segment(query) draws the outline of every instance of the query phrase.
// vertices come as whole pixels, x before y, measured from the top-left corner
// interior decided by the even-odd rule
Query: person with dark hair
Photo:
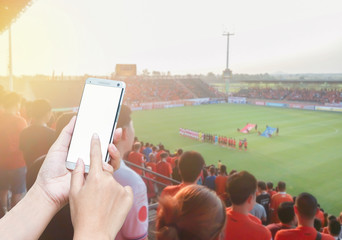
[[[27,168],[39,157],[46,154],[53,143],[55,139],[55,131],[46,126],[52,115],[50,103],[46,100],[40,99],[33,102],[31,106],[31,114],[32,120],[31,125],[23,130],[20,135],[20,141],[19,148],[23,153]]]
[[[271,234],[269,230],[264,227],[259,219],[249,213],[253,208],[256,199],[256,195],[257,181],[253,175],[246,171],[241,171],[241,172],[234,174],[228,178],[227,185],[227,191],[229,196],[232,203],[232,207],[227,208],[226,212],[227,214],[227,222],[225,230],[225,240],[236,240],[234,239],[245,240],[255,239],[262,240],[271,240]]]
[[[312,195],[308,193],[301,193],[296,199],[294,210],[298,220],[298,227],[294,229],[281,230],[277,232],[276,237],[275,235],[275,240],[313,240],[317,239],[326,240],[334,240],[333,237],[326,234],[317,232],[314,227],[314,223],[315,215],[317,211],[317,202],[316,198]]]
[[[175,165],[175,166],[172,170],[172,179],[177,180],[175,181],[181,182],[182,180],[182,179],[179,173],[179,169],[178,165],[179,159],[176,159],[174,163]],[[176,185],[175,183],[172,184]]]
[[[329,231],[329,223],[334,220],[337,220],[336,216],[332,215],[329,215],[327,218],[327,226],[323,228],[322,232],[327,234],[331,233]]]
[[[257,189],[257,193],[258,193],[256,198],[256,202],[262,205],[264,208],[265,209],[267,218],[265,222],[262,223],[265,225],[269,223],[269,207],[271,199],[270,195],[267,193],[266,188],[266,183],[263,181],[258,181]]]
[[[180,174],[182,179],[182,183],[178,185],[170,186],[166,187],[163,191],[162,190],[161,197],[167,196],[165,195],[173,196],[181,189],[188,185],[196,184],[201,174],[202,169],[205,163],[203,158],[201,154],[197,152],[193,151],[188,151],[184,153],[183,153],[178,163],[179,171]]]
[[[161,196],[159,203],[159,210],[157,214],[156,227],[156,240],[188,240],[192,239],[203,240],[220,240],[226,220],[225,208],[224,204],[216,194],[205,187],[197,185],[190,185],[183,188],[174,196]]]
[[[282,181],[279,181],[277,186],[278,190],[278,193],[274,194],[271,199],[270,209],[271,217],[271,222],[274,223],[279,223],[280,221],[278,217],[277,210],[279,206],[282,202],[293,202],[293,199],[291,195],[286,193],[286,183]]]
[[[214,191],[215,191],[216,187],[215,189],[215,181],[216,177],[215,172],[215,168],[214,166],[210,166],[209,171],[209,176],[206,177],[204,183],[205,186]]]
[[[133,206],[130,211],[121,229],[116,238],[116,240],[129,239],[137,239],[142,240],[147,238],[148,228],[148,201],[146,185],[140,176],[125,164],[123,160],[121,160],[120,165],[113,175],[115,180],[123,186],[129,186],[132,188],[134,196]],[[127,105],[122,105],[117,125],[117,131],[121,132],[121,135],[117,142],[116,146],[120,154],[121,159],[123,159],[127,152],[131,151],[135,136],[135,133],[131,116],[131,110]]]
[[[228,179],[226,166],[222,164],[219,170],[219,174],[215,179],[215,190],[218,196],[225,202],[227,201],[226,186],[227,179]]]
[[[273,188],[273,183],[271,182],[267,182],[266,186],[267,184],[267,191],[271,198],[272,198],[273,195],[277,193]]]
[[[323,231],[322,230],[322,225],[320,220],[316,218],[314,220],[314,228],[319,232]]]
[[[159,147],[159,149],[156,155],[157,164],[161,159],[161,156],[160,156],[164,151],[165,153],[164,145],[160,144]]]
[[[183,150],[182,149],[178,149],[177,152],[174,157],[170,159],[170,163],[172,167],[173,168],[177,167],[176,166],[176,160],[178,160],[177,162],[178,162],[182,154],[183,154]]]
[[[19,115],[21,96],[13,91],[4,96],[3,101],[4,112],[0,116],[0,189],[0,204],[5,214],[9,211],[8,206],[8,191],[11,190],[12,194],[10,208],[15,206],[23,197],[26,190],[26,164],[22,153],[19,148],[19,140],[21,131],[27,127],[26,120]]]
[[[271,231],[272,237],[274,239],[276,234],[279,230],[286,229],[291,229],[296,227],[297,223],[297,219],[295,215],[294,208],[294,203],[292,202],[284,202],[280,204],[280,205],[277,212],[278,212],[278,216],[280,220],[280,223],[275,223],[267,225],[266,227]]]
[[[335,240],[340,240],[339,235],[341,231],[341,226],[339,222],[338,223],[337,219],[336,219],[329,221],[328,227],[329,233],[329,234],[334,237]]]

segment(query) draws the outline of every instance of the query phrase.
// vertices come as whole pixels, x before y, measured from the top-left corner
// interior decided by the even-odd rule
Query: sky
[[[107,75],[115,71],[115,64],[137,64],[138,74],[144,69],[174,74],[206,74],[210,71],[220,75],[226,66],[227,38],[221,35],[225,32],[235,33],[230,39],[229,68],[235,73],[274,73],[278,72],[293,73],[342,73],[342,2],[338,0],[234,0],[79,0],[33,0],[33,3],[12,26],[13,74],[18,75],[52,74],[77,75],[89,74],[96,75]],[[0,34],[0,75],[8,75],[8,30]]]

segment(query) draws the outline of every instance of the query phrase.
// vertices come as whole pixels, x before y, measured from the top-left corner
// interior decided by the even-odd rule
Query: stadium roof
[[[0,34],[2,34],[10,25],[12,23],[19,17],[21,13],[25,11],[27,7],[31,5],[32,1],[33,0],[0,0]]]

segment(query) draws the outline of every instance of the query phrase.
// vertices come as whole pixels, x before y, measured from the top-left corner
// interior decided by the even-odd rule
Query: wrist
[[[112,238],[104,233],[104,231],[91,231],[84,229],[74,229],[74,236],[73,240],[91,240],[95,239],[100,240],[111,240],[115,238],[116,237]]]
[[[46,192],[42,189],[40,185],[35,183],[32,187],[27,194],[33,203],[39,203],[39,204],[43,210],[44,207],[44,211],[49,212],[50,212],[54,215],[60,210],[61,206],[59,206],[56,202],[52,200]]]

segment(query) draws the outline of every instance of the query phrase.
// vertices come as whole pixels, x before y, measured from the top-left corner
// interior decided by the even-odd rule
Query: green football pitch
[[[233,169],[239,170],[246,170],[255,175],[258,180],[271,181],[275,184],[280,180],[287,182],[287,192],[295,196],[304,191],[314,194],[324,210],[332,214],[338,214],[342,209],[342,124],[342,114],[338,113],[291,109],[275,108],[261,106],[226,104],[206,105],[166,109],[139,111],[132,113],[137,137],[141,141],[156,144],[162,143],[169,151],[174,151],[178,148],[185,150],[194,150],[200,152],[204,157],[207,165],[216,164],[220,160],[227,166],[228,172]],[[199,142],[179,135],[179,128],[184,128],[231,137],[238,139],[247,138],[248,142],[248,151],[242,151],[231,149],[208,143]],[[254,123],[258,125],[258,130],[263,132],[267,125],[274,127],[279,127],[279,136],[268,138],[259,136],[254,130],[247,134],[237,132],[237,128],[241,129],[248,123]]]

